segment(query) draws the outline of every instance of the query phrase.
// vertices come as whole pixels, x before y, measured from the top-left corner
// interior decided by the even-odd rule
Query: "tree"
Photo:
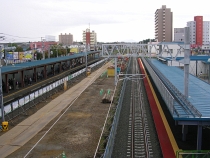
[[[29,46],[26,50],[27,51],[32,50]]]
[[[23,52],[23,48],[19,46],[17,46],[15,50],[17,52]]]
[[[42,53],[41,53],[37,51],[35,52],[36,54],[37,60],[41,60],[43,57]]]
[[[150,43],[150,39],[146,39],[141,41],[138,43],[147,44],[149,41]],[[153,42],[157,41],[155,39],[151,39],[151,43],[152,42]]]

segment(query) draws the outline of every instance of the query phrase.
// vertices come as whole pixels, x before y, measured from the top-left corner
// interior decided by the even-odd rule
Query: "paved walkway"
[[[9,155],[13,152],[20,148],[32,138],[40,131],[53,119],[64,109],[68,106],[90,85],[104,72],[106,71],[107,67],[111,65],[110,61],[109,63],[106,64],[101,68],[90,74],[90,76],[89,76],[84,79],[79,83],[68,90],[61,95],[56,98],[42,108],[34,114],[10,130],[8,131],[0,137],[0,157],[5,157]]]

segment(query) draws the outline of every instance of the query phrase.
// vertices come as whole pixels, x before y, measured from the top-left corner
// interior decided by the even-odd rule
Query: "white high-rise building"
[[[210,21],[203,21],[203,45],[210,45]]]
[[[208,45],[210,44],[210,21],[203,21],[203,17],[201,16],[195,16],[194,19],[194,21],[191,21],[187,22],[187,27],[189,27],[190,31],[190,44],[193,45],[197,46]]]
[[[191,21],[187,22],[187,27],[189,27],[190,33],[190,44],[196,44],[196,21]]]

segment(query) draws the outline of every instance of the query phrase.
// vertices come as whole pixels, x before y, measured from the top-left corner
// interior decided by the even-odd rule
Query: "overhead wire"
[[[41,38],[39,37],[24,37],[13,35],[2,33],[1,34],[8,36],[10,36],[18,38],[26,38],[30,39]]]

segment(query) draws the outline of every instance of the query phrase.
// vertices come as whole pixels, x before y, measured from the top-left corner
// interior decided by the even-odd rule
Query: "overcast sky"
[[[73,34],[73,41],[82,41],[82,32],[90,27],[91,31],[94,30],[97,34],[97,38],[98,42],[113,42],[117,41],[132,42],[137,42],[141,40],[149,38],[154,39],[154,12],[165,4],[167,8],[170,8],[173,13],[173,28],[186,27],[186,21],[193,21],[194,17],[199,15],[203,16],[204,21],[210,21],[210,8],[208,0],[195,1],[181,0],[124,0],[2,0],[0,4],[0,36],[5,36],[5,42],[35,41],[40,41],[41,37],[45,37],[45,35],[51,35],[56,36],[56,40],[58,40],[58,35],[62,33],[69,33]],[[1,38],[0,42],[2,42]]]

